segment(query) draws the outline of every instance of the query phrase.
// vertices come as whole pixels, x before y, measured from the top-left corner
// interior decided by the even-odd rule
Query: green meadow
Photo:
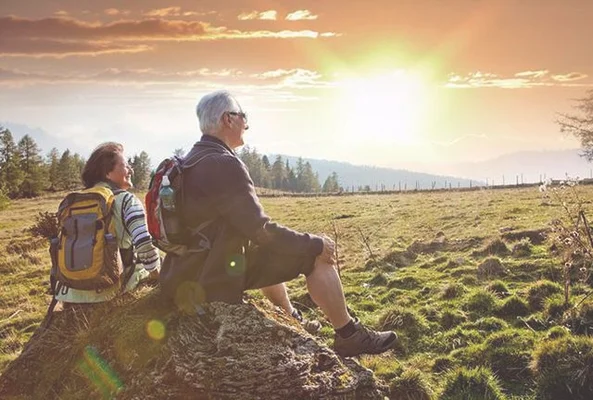
[[[551,221],[566,218],[571,205],[556,197],[549,198],[533,188],[463,191],[419,192],[318,197],[270,197],[261,199],[266,211],[274,220],[297,230],[327,234],[337,241],[340,272],[350,310],[362,321],[377,329],[395,329],[400,338],[397,348],[383,355],[360,357],[361,364],[372,370],[378,379],[389,386],[390,397],[398,399],[522,399],[593,398],[593,338],[593,301],[589,262],[583,261],[578,271],[567,271],[563,254],[552,239]],[[50,261],[46,241],[32,236],[28,231],[39,212],[55,211],[62,195],[15,201],[0,213],[0,365],[0,373],[19,354],[42,320],[50,300],[48,274]],[[324,325],[317,338],[331,346],[333,331],[307,295],[303,278],[289,284],[291,298],[308,317],[320,319]],[[578,186],[582,210],[593,218],[593,186]]]

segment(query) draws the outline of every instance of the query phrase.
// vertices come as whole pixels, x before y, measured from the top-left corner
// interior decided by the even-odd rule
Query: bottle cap
[[[164,175],[162,179],[161,185],[164,186],[169,186],[170,184],[170,183],[169,179],[167,175]]]

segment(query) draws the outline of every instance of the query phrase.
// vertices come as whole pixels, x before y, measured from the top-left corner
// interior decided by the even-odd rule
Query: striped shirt
[[[123,192],[116,195],[113,206],[115,234],[118,239],[118,246],[122,249],[134,248],[134,264],[128,268],[134,268],[134,272],[127,283],[124,292],[130,291],[136,288],[140,281],[147,278],[150,272],[155,269],[160,272],[160,259],[158,251],[152,244],[152,240],[147,230],[144,207],[139,199],[133,194],[129,192]],[[94,290],[82,290],[64,287],[54,297],[59,301],[73,303],[96,303],[110,300],[117,296],[120,290],[117,286],[98,292]],[[98,183],[97,185],[109,187],[108,183]]]

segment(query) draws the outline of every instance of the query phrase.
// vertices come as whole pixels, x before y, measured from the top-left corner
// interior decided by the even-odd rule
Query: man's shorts
[[[245,283],[244,290],[261,288],[289,281],[295,279],[301,274],[308,276],[313,270],[316,256],[296,256],[283,254],[275,252],[268,247],[253,245],[248,248],[246,254],[246,260]]]

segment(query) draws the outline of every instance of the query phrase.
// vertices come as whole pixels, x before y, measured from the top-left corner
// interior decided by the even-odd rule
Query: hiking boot
[[[397,336],[395,332],[391,331],[378,332],[370,329],[362,325],[358,319],[354,319],[355,332],[347,338],[343,338],[337,334],[334,336],[334,351],[342,357],[351,357],[363,354],[380,354],[394,347],[397,342]]]
[[[309,320],[303,317],[301,310],[294,309],[293,314],[292,312],[292,317],[296,319],[307,332],[311,334],[315,334],[320,331],[321,327],[321,323],[316,320]]]

